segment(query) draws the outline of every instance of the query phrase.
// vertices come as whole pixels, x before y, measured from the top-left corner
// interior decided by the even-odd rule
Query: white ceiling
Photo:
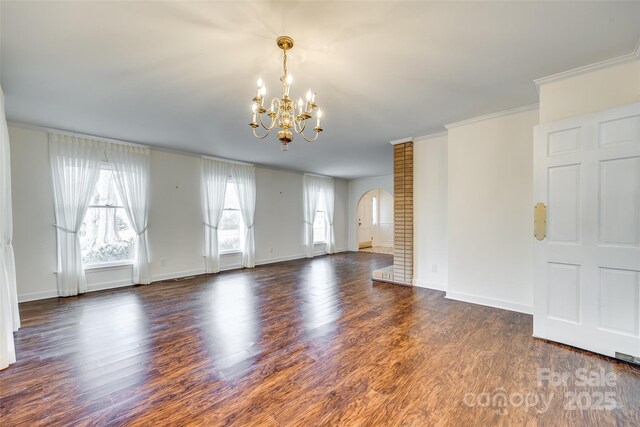
[[[440,131],[445,123],[538,102],[533,79],[629,53],[640,37],[640,2],[354,2],[100,2],[46,3],[1,1],[1,83],[6,95],[6,109],[9,120],[296,170],[301,170],[347,178],[388,174],[392,169],[390,140]],[[314,145],[296,138],[287,153],[281,152],[274,134],[265,141],[254,140],[250,127],[250,103],[258,76],[264,79],[273,97],[281,70],[281,56],[274,39],[281,34],[293,36],[297,43],[290,55],[289,69],[294,78],[292,96],[303,96],[309,86],[316,90],[324,115],[324,132]]]

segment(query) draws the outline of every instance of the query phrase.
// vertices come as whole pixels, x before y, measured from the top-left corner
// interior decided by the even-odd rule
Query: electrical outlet
[[[274,249],[273,247],[269,247],[269,253],[272,254],[273,254],[274,250]]]
[[[438,267],[435,263],[433,266],[432,264],[432,271],[433,273],[437,273]]]

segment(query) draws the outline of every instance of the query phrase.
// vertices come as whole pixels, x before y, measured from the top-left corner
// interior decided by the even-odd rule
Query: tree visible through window
[[[100,172],[99,178],[79,232],[83,265],[88,266],[109,263],[118,263],[132,261],[135,250],[135,233],[130,224],[117,188],[114,175],[106,165]]]
[[[326,222],[324,200],[322,192],[319,192],[316,213],[313,226],[313,233],[314,243],[326,243]]]
[[[223,211],[218,229],[218,247],[220,253],[229,252],[241,251],[241,235],[244,225],[241,214],[240,209],[237,188],[235,182],[228,182],[226,190],[224,205]]]

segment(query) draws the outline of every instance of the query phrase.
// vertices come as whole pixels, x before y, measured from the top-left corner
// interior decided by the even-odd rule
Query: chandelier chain
[[[286,77],[287,73],[287,54],[286,50],[283,50],[283,66],[284,74]]]

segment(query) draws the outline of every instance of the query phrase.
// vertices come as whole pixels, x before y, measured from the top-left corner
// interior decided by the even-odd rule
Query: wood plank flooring
[[[0,373],[0,422],[1,426],[172,425],[304,426],[329,425],[395,426],[400,425],[577,425],[640,425],[640,368],[621,362],[532,338],[532,316],[447,300],[442,292],[370,282],[370,271],[391,264],[389,254],[348,253],[203,276],[180,282],[163,282],[72,297],[20,304],[23,326],[16,338],[19,361]],[[582,374],[613,375],[615,384],[600,381],[598,386],[581,386]],[[538,382],[540,372],[569,376],[566,381]]]

